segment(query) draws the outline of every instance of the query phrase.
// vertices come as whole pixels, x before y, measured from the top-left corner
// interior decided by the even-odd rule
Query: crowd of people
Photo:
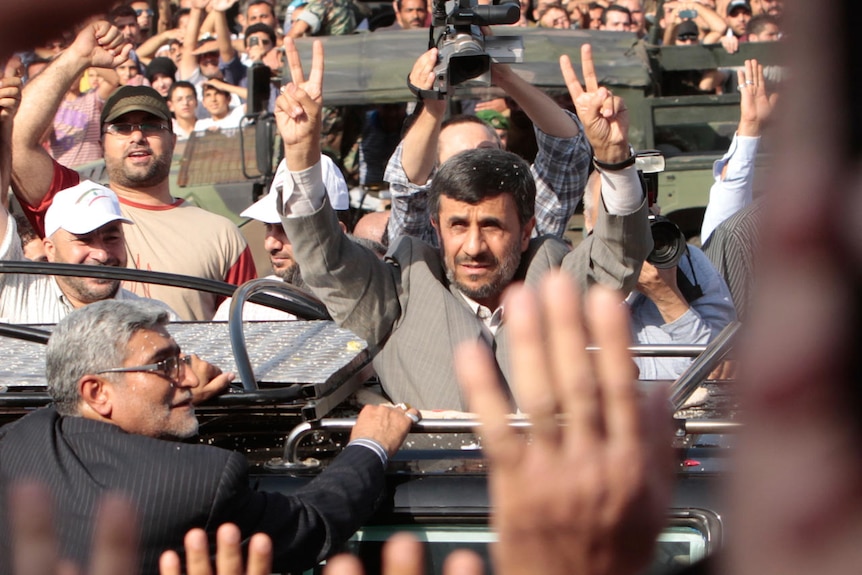
[[[229,303],[208,294],[106,279],[5,274],[0,278],[0,317],[15,323],[57,323],[47,350],[47,382],[53,403],[0,430],[0,488],[32,480],[48,488],[56,506],[53,530],[44,505],[30,518],[17,504],[0,507],[0,571],[22,575],[39,560],[49,569],[56,557],[98,567],[113,545],[125,552],[104,561],[131,561],[144,572],[178,573],[183,544],[189,573],[209,573],[206,537],[218,539],[219,575],[241,572],[240,540],[250,552],[249,572],[306,570],[331,554],[374,513],[387,463],[423,410],[475,411],[481,420],[498,541],[492,558],[501,572],[635,573],[647,562],[668,502],[671,479],[669,419],[658,384],[647,400],[637,398],[635,380],[676,380],[689,366],[688,358],[629,358],[628,344],[707,344],[734,320],[758,323],[754,302],[762,271],[755,256],[762,245],[789,259],[774,237],[799,245],[790,214],[770,239],[760,237],[773,203],[753,195],[756,153],[778,102],[774,92],[784,70],[747,60],[741,68],[713,70],[688,79],[692,93],[738,91],[741,117],[728,151],[713,167],[714,181],[699,240],[670,266],[650,259],[653,245],[649,216],[661,210],[648,202],[630,142],[627,104],[599,82],[588,43],[581,49],[579,71],[565,55],[559,62],[569,99],[551,98],[504,64],[492,63],[492,78],[506,98],[465,103],[459,115],[433,93],[438,49],[427,50],[405,74],[418,103],[374,107],[362,115],[357,141],[344,143],[346,111],[323,106],[324,45],[314,41],[311,66],[304,69],[293,38],[428,27],[431,8],[422,0],[394,0],[389,19],[343,0],[149,2],[93,3],[81,9],[93,15],[72,31],[46,26],[39,47],[0,44],[7,62],[0,90],[0,259],[19,260],[32,253],[49,261],[175,272],[239,284],[257,275],[248,244],[233,222],[176,197],[168,178],[177,141],[198,132],[234,130],[245,114],[252,66],[289,71],[290,82],[273,88],[269,102],[284,149],[270,192],[242,213],[264,224],[273,277],[319,297],[335,321],[365,339],[389,406],[365,406],[344,452],[306,488],[290,496],[250,489],[243,456],[209,446],[178,442],[197,434],[194,406],[226,390],[233,375],[181,350],[169,332],[168,321],[225,319]],[[732,54],[742,42],[776,41],[787,24],[782,0],[673,0],[656,7],[649,0],[585,1],[521,3],[521,26],[596,29],[645,36],[657,26],[665,44],[717,43]],[[348,182],[389,185],[392,209],[347,230]],[[537,152],[525,160],[509,130],[515,111],[529,119]],[[793,287],[783,297],[809,314],[813,333],[826,334],[826,309],[804,305]],[[585,237],[573,247],[564,234],[578,205],[584,206]],[[98,159],[105,160],[106,186],[81,178],[75,168]],[[532,420],[531,443],[511,433],[505,421],[515,411]],[[530,502],[518,497],[537,472],[557,479]],[[752,372],[773,383],[789,371],[769,356]],[[101,497],[114,490],[132,502],[108,504],[107,516],[91,522]],[[52,538],[55,530],[60,551],[38,558],[30,539]],[[294,319],[262,308],[249,307],[246,319]],[[357,566],[344,559],[327,567],[335,575],[354,575]],[[821,517],[799,505],[788,510],[791,522]],[[392,555],[415,556],[410,540],[394,540]],[[109,534],[110,515],[140,518]],[[19,492],[25,502],[46,497],[30,485]],[[459,555],[464,572],[477,573],[476,558]],[[597,359],[583,351],[588,342],[601,346]],[[830,348],[800,337],[825,356]],[[742,529],[757,523],[743,512]],[[726,560],[740,568],[734,547]],[[757,347],[778,354],[772,342]]]

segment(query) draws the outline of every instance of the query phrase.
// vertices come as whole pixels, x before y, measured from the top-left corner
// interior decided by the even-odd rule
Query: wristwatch
[[[608,163],[600,161],[593,155],[592,161],[596,168],[606,171],[618,171],[628,167],[634,165],[636,161],[636,154],[634,148],[629,144],[629,153],[630,157],[617,163]]]

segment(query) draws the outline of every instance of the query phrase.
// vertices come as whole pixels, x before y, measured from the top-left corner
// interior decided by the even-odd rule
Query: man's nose
[[[103,264],[107,263],[110,258],[108,249],[104,245],[102,242],[94,242],[90,244],[89,259],[97,262]]]
[[[264,246],[265,250],[270,251],[280,251],[283,247],[283,243],[276,238],[273,234],[268,233],[265,237]]]
[[[464,244],[464,249],[466,253],[473,255],[483,252],[485,249],[485,245],[484,234],[479,226],[471,226],[468,231]]]
[[[145,138],[142,127],[139,123],[138,125],[133,125],[134,127],[129,137],[129,141],[139,142],[143,142]],[[130,74],[130,79],[132,76]]]
[[[185,366],[179,379],[173,383],[176,388],[195,388],[199,386],[201,382],[195,371],[188,366]]]

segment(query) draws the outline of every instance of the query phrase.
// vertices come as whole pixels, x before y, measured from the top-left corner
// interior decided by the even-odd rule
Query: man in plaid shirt
[[[522,79],[507,66],[496,63],[492,65],[493,83],[504,90],[524,111],[534,124],[538,151],[531,169],[537,188],[535,207],[536,224],[534,236],[551,235],[561,237],[582,195],[586,182],[592,152],[579,120],[574,114],[559,107],[550,97]],[[385,175],[392,198],[392,207],[388,230],[390,239],[405,234],[420,238],[437,247],[437,236],[432,226],[427,204],[430,181],[437,167],[454,154],[467,149],[488,147],[501,148],[501,143],[494,129],[474,116],[456,116],[443,122],[447,106],[445,100],[424,99],[422,110],[390,159]],[[418,59],[410,75],[410,83],[421,90],[431,89],[434,78],[433,70],[437,59],[437,49],[431,49]]]

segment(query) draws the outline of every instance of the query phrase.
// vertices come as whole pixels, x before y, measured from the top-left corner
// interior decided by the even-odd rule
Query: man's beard
[[[473,300],[477,301],[498,295],[510,284],[519,267],[522,254],[518,243],[513,243],[512,248],[501,263],[490,251],[486,252],[479,258],[475,258],[465,255],[456,256],[454,262],[455,267],[461,264],[473,262],[485,264],[493,264],[496,268],[494,275],[490,277],[486,283],[477,287],[472,287],[462,284],[456,277],[454,269],[446,269],[447,280],[466,296]],[[469,277],[470,280],[475,280],[475,277]]]
[[[192,438],[198,434],[199,430],[199,422],[195,416],[194,418],[194,410],[192,407],[192,417],[169,430],[165,436],[167,438],[180,440]]]
[[[302,277],[300,268],[298,264],[295,263],[284,270],[274,270],[274,274],[284,281],[286,283],[293,285],[298,288],[305,289],[306,285]]]
[[[63,289],[64,293],[70,293],[78,301],[88,304],[108,299],[114,298],[119,290],[120,286],[120,280],[99,280],[96,286],[92,285],[93,278],[71,277],[65,277],[57,276],[56,279]]]
[[[153,155],[154,160],[147,168],[130,168],[125,165],[125,157],[110,160],[106,156],[105,161],[110,181],[124,187],[152,187],[160,184],[167,179],[170,173],[171,161],[171,153],[163,151],[162,155]]]

